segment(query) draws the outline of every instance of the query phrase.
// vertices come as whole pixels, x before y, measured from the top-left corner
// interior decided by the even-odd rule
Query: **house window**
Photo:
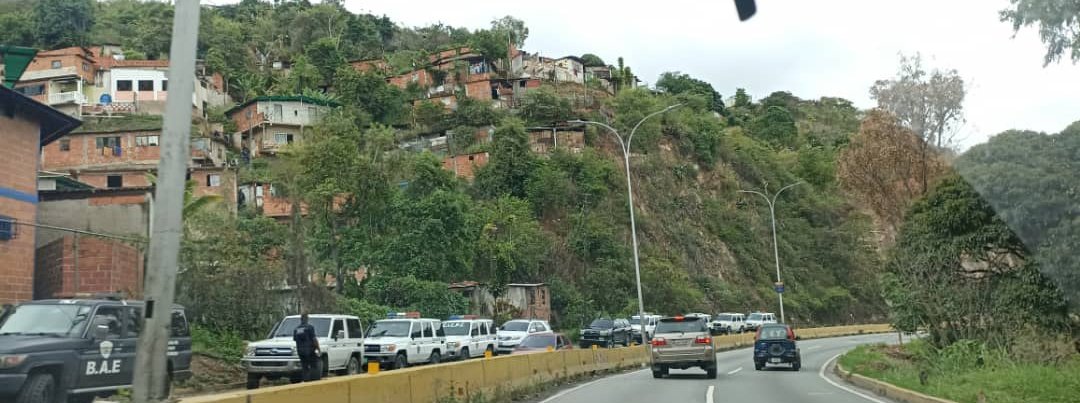
[[[61,61],[59,60],[55,60],[51,61],[51,68],[56,69],[58,69],[62,67]]]
[[[161,91],[163,92],[167,92],[168,90],[168,80],[162,80],[161,83]]]
[[[70,139],[61,139],[59,142],[59,150],[65,152],[70,151]]]
[[[123,187],[123,180],[121,175],[107,175],[107,188],[118,188]]]
[[[468,158],[469,161],[474,161],[474,157],[473,155],[469,155]]]
[[[117,91],[132,91],[132,80],[118,80],[116,84]]]
[[[99,137],[95,138],[95,145],[97,149],[120,147],[121,145],[121,141],[119,136],[111,136],[109,137]]]
[[[283,106],[280,104],[273,104],[273,115],[275,119],[279,119],[280,120],[283,116]]]
[[[90,64],[86,62],[82,62],[82,70],[86,72],[89,72],[90,70]]]
[[[250,108],[248,108],[245,112],[245,116],[247,119],[251,119],[253,114],[253,110]]]
[[[155,146],[159,145],[159,135],[150,135],[148,136],[135,136],[135,145],[138,147]]]
[[[153,81],[151,80],[139,80],[138,83],[138,90],[141,91],[152,91],[154,90]]]
[[[293,142],[293,135],[288,133],[275,133],[275,143],[279,145],[290,144]]]
[[[219,174],[208,174],[207,177],[207,182],[206,182],[208,187],[216,187],[220,186],[220,179],[221,179]]]
[[[45,85],[34,85],[16,88],[15,91],[19,92],[27,96],[35,96],[44,94]]]

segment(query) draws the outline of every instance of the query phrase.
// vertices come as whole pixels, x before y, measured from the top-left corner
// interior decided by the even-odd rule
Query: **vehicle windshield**
[[[759,339],[764,340],[783,340],[788,338],[788,329],[783,326],[768,326],[762,328]]]
[[[753,313],[755,314],[750,314],[747,318],[748,321],[760,320],[763,319],[763,315],[761,314]]]
[[[519,331],[523,332],[528,330],[529,326],[529,321],[508,321],[499,329],[505,331]]]
[[[547,347],[549,346],[554,347],[556,344],[556,335],[552,334],[537,334],[526,337],[519,345],[520,347],[537,348]]]
[[[43,304],[28,304],[16,307],[0,325],[0,335],[49,335],[65,337],[81,337],[92,307],[83,305]]]
[[[376,322],[369,331],[368,336],[369,338],[380,337],[409,337],[411,321],[385,320],[381,320]]]
[[[446,321],[448,322],[443,322],[442,326],[445,336],[460,336],[469,335],[470,329],[470,322],[458,321]]]
[[[640,318],[634,317],[628,320],[631,325],[638,325],[641,323],[639,319]]]
[[[671,319],[663,319],[657,324],[656,333],[670,333],[701,332],[706,330],[705,321],[701,318],[685,318],[681,320]]]
[[[596,319],[590,323],[589,327],[596,329],[610,329],[614,327],[614,321],[610,319]]]
[[[733,319],[733,315],[725,314],[721,314],[716,316],[715,320],[720,321],[730,321]]]
[[[301,325],[300,317],[288,317],[281,321],[276,327],[271,337],[273,338],[284,337],[292,337],[296,328]],[[331,318],[309,318],[309,323],[314,327],[316,335],[319,337],[328,337],[331,322]]]

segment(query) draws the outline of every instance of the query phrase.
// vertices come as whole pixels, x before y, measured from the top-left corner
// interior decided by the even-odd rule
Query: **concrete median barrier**
[[[182,399],[181,403],[272,403],[297,402],[342,403],[434,403],[440,399],[453,396],[459,401],[468,401],[476,395],[494,396],[524,389],[536,384],[570,378],[578,375],[620,368],[634,368],[648,362],[647,345],[613,349],[583,349],[477,359],[368,374],[331,378],[316,382],[270,387],[248,391],[239,391]],[[893,330],[887,325],[856,325],[821,328],[796,329],[796,334],[805,339],[888,332]],[[714,346],[720,351],[749,346],[753,343],[753,333],[717,336],[713,338]]]

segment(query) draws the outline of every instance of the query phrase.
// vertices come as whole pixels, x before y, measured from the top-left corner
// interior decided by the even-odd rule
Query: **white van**
[[[463,319],[451,316],[451,320],[442,321],[442,328],[446,338],[446,358],[451,359],[466,359],[483,356],[486,350],[495,355],[496,343],[496,331],[493,321],[489,319]]]
[[[418,318],[418,314],[396,314],[392,313],[388,319],[376,321],[369,330],[364,343],[364,356],[366,360],[378,362],[384,367],[396,369],[423,363],[438,363],[442,361],[443,354],[446,350],[445,338],[441,320],[436,319]]]

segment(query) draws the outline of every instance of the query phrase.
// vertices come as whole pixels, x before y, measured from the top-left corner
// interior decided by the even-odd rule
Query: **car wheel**
[[[610,349],[614,347],[614,338],[611,338],[606,342],[605,347]]]
[[[349,360],[346,367],[341,375],[354,375],[360,373],[361,366],[360,361],[357,356],[352,356]]]
[[[652,366],[652,371],[653,377],[658,379],[663,377],[667,373],[666,368],[665,368],[661,366],[654,366],[653,368]]]
[[[714,361],[714,363],[710,365],[705,368],[706,373],[706,377],[709,379],[716,379],[717,377],[717,365]]]
[[[304,378],[302,377],[304,377],[303,373],[298,373],[294,374],[290,374],[289,379],[290,383],[294,384],[303,382]]]
[[[486,349],[486,351],[490,352],[492,357],[494,357],[496,354],[497,356],[496,351],[493,346],[489,345]]]
[[[261,376],[257,374],[252,374],[248,373],[247,376],[246,388],[249,390],[256,389],[260,386]]]
[[[92,403],[96,400],[96,396],[91,394],[92,395],[76,395],[68,397],[67,403]]]
[[[590,347],[588,343],[583,343],[585,342],[581,343],[580,342],[579,347],[582,349],[588,349]]]
[[[407,360],[405,355],[403,354],[398,354],[397,356],[396,354],[393,364],[393,369],[401,369],[406,367],[407,365]]]
[[[801,367],[801,359],[798,359],[792,363],[792,368],[794,371],[799,371]]]
[[[465,347],[461,349],[459,360],[466,360],[470,358],[471,358],[469,348]]]
[[[629,334],[625,334],[623,339],[622,346],[626,347],[630,345],[630,338]]]
[[[764,363],[755,362],[754,369],[755,367],[755,370],[759,371],[763,370],[764,366]]]
[[[428,360],[430,364],[437,364],[441,362],[441,355],[439,351],[433,351],[430,356]]]
[[[319,367],[319,371],[321,374],[321,378],[325,378],[329,377],[329,365],[328,356],[322,356],[318,363]]]
[[[55,387],[55,380],[52,375],[44,373],[38,373],[30,376],[28,380],[23,386],[16,398],[15,403],[27,403],[50,402],[54,401],[56,392]]]

